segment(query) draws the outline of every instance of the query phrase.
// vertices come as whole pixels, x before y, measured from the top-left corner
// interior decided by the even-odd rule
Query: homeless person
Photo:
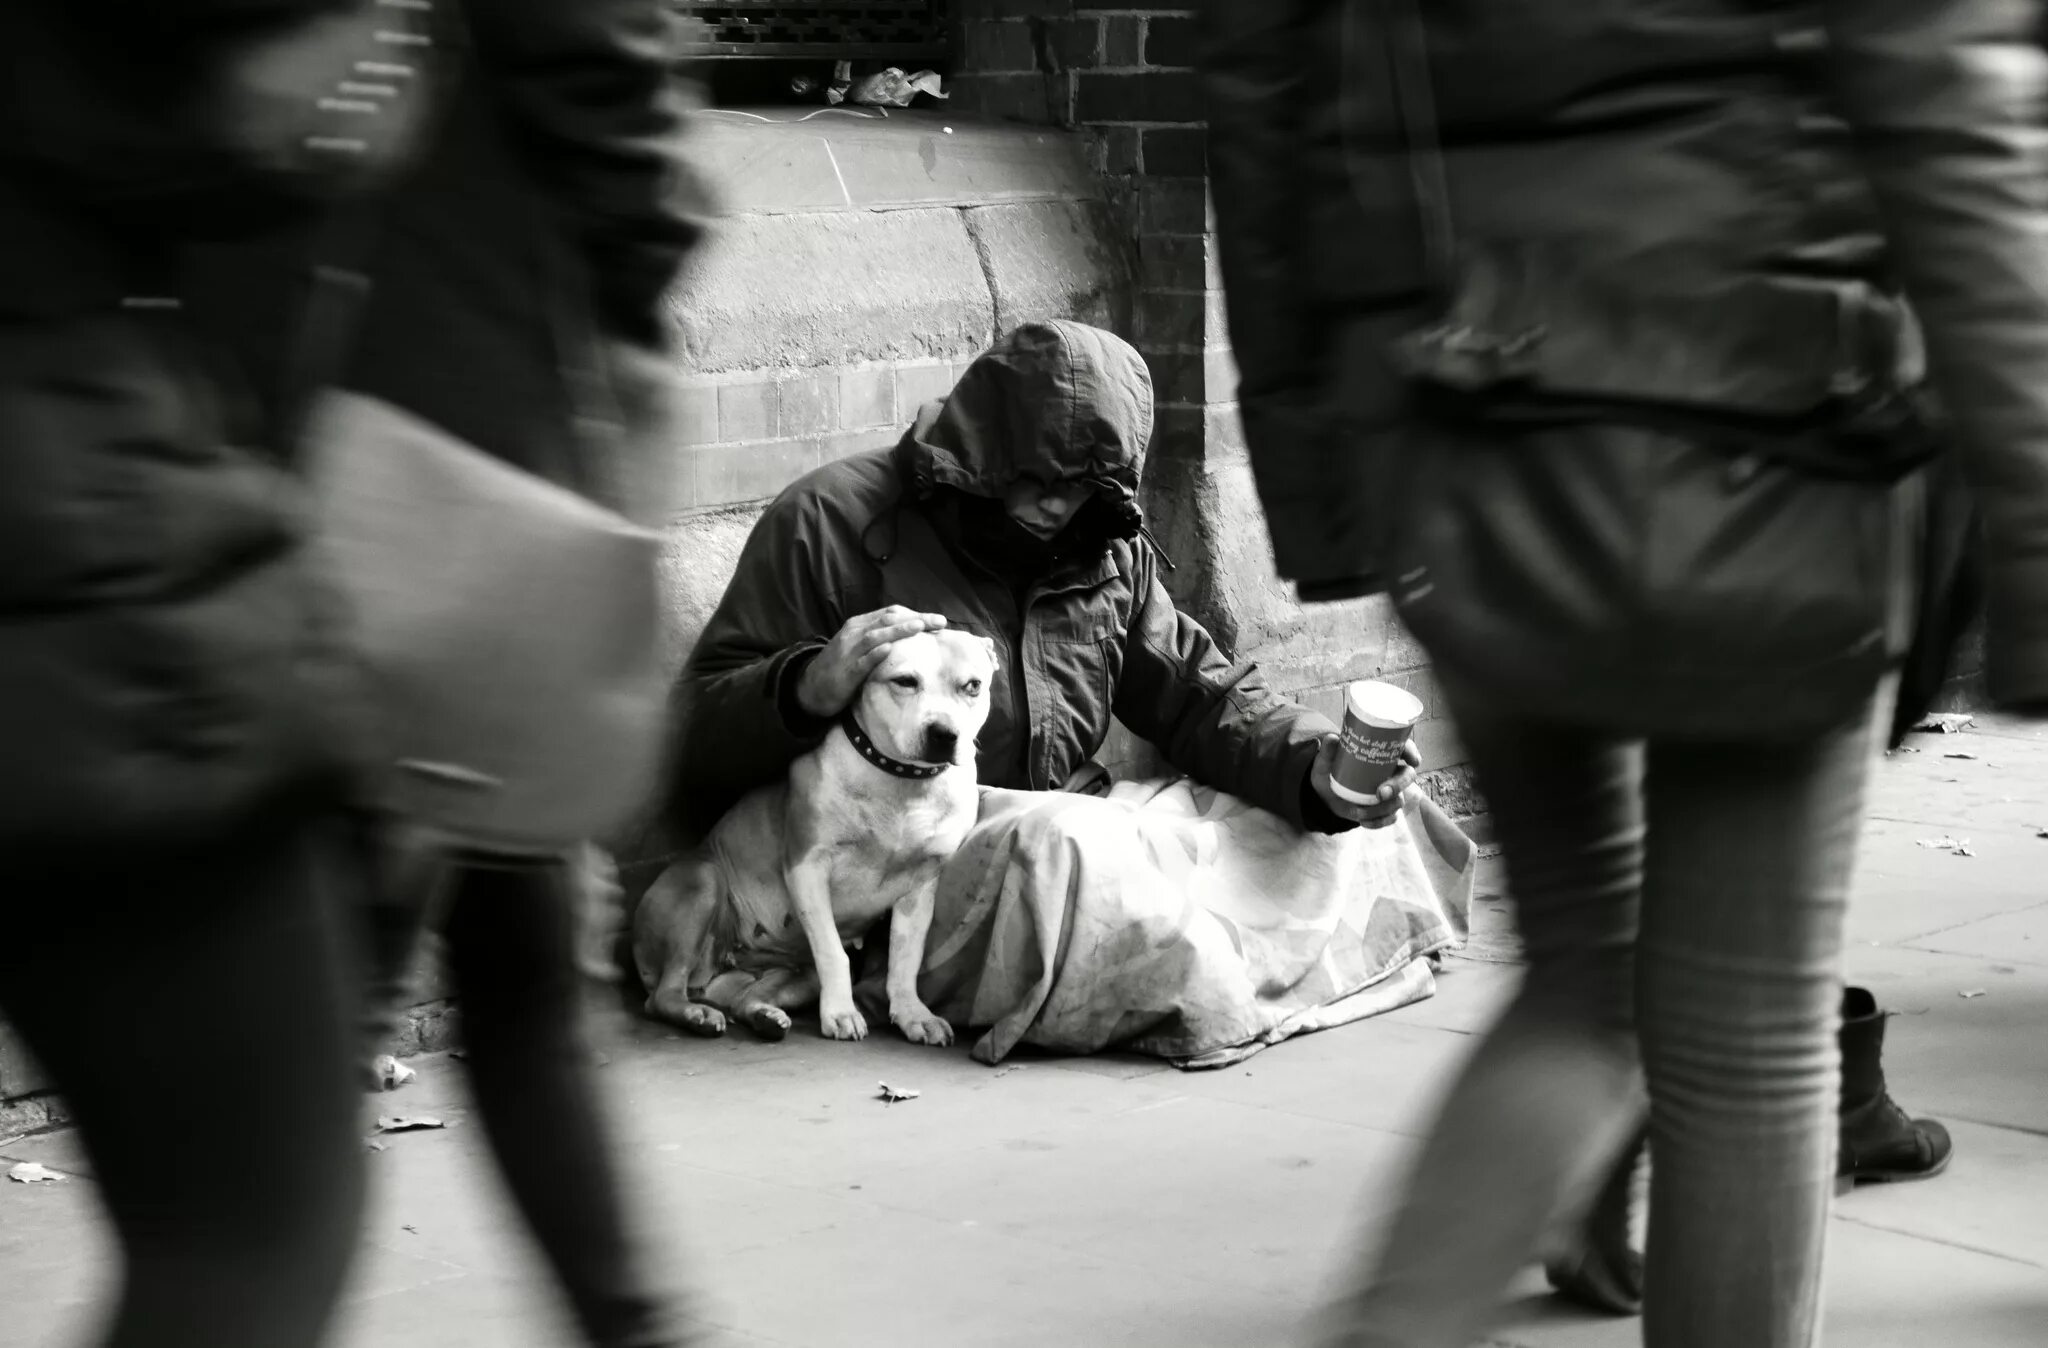
[[[680,795],[688,833],[700,835],[744,792],[774,780],[829,731],[889,642],[942,623],[994,639],[1000,654],[978,756],[982,819],[942,881],[929,949],[951,959],[927,963],[927,1002],[950,1020],[1009,1027],[980,1053],[996,1057],[1018,1038],[1084,1052],[1116,1042],[1187,1058],[1315,1020],[1323,1008],[1391,975],[1400,1001],[1429,991],[1420,956],[1455,939],[1456,917],[1436,889],[1457,887],[1470,845],[1429,806],[1435,872],[1399,816],[1414,779],[1414,758],[1369,807],[1347,805],[1328,787],[1337,731],[1324,717],[1273,694],[1251,665],[1232,662],[1198,623],[1177,610],[1160,579],[1166,561],[1145,530],[1135,496],[1153,417],[1151,380],[1139,353],[1113,334],[1072,322],[1026,323],[972,364],[946,399],[926,405],[896,448],[848,457],[805,476],[766,509],[684,673]],[[1047,1041],[1053,958],[1092,959],[1094,948],[1069,948],[1076,924],[1099,920],[1126,937],[1151,923],[1161,966],[1132,1005],[1131,977],[1089,979],[1093,1000]],[[1184,780],[1118,784],[1108,800],[1052,792],[1086,772],[1114,718],[1159,749]],[[1189,913],[1203,876],[1234,891],[1225,904],[1274,905],[1266,914]],[[1029,970],[994,935],[1014,921],[1054,941]],[[1289,928],[1285,975],[1246,950],[1243,931]],[[1031,884],[1002,883],[1013,865],[1051,850],[1069,864],[1030,866]],[[1185,949],[1211,946],[1228,926],[1226,970]],[[1341,838],[1359,824],[1392,825],[1370,846]],[[1253,1009],[1278,985],[1285,1013]]]

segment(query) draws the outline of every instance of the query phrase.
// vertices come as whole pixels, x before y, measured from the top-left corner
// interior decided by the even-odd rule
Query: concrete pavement
[[[786,1044],[682,1040],[620,1016],[599,1026],[628,1166],[665,1265],[697,1284],[716,1348],[986,1345],[1159,1348],[1280,1346],[1386,1208],[1442,1084],[1517,977],[1497,883],[1487,883],[1471,956],[1452,959],[1435,1000],[1366,1023],[1286,1043],[1224,1073],[1187,1075],[1138,1058],[1025,1059],[998,1071],[886,1036],[857,1046],[827,1043],[802,1030]],[[1881,768],[1851,931],[1848,971],[1893,1010],[1887,1066],[1902,1104],[1950,1122],[1958,1148],[1952,1171],[1934,1182],[1860,1191],[1838,1202],[1831,1243],[1827,1343],[1855,1348],[2019,1348],[2048,1340],[2048,837],[2048,729],[1982,719],[1975,734],[1921,738]],[[444,1116],[452,1128],[394,1136],[369,1159],[376,1186],[367,1241],[337,1340],[345,1348],[532,1348],[571,1341],[543,1274],[496,1186],[454,1062],[420,1058],[421,1080],[373,1107]],[[85,1176],[57,1185],[0,1184],[0,1345],[73,1342],[109,1283],[110,1252]],[[1497,1344],[1521,1348],[1608,1348],[1637,1342],[1634,1322],[1598,1320],[1556,1306],[1533,1275],[1514,1290]],[[0,1144],[0,1158],[84,1170],[74,1140],[59,1134]],[[219,1148],[203,1164],[234,1166],[232,1077],[223,1081]],[[878,1081],[923,1092],[893,1106],[875,1099]],[[1966,839],[1971,856],[1920,845]]]

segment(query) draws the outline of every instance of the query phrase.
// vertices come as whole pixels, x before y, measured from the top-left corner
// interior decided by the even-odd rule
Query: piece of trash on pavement
[[[883,1081],[879,1086],[878,1098],[887,1103],[893,1103],[920,1098],[921,1092],[917,1090],[894,1087]]]
[[[380,1090],[391,1091],[410,1083],[417,1078],[416,1070],[399,1062],[393,1055],[380,1055],[372,1061],[372,1070]]]
[[[1967,752],[1951,752],[1944,755],[1945,759],[1962,760],[1976,760],[1978,756],[1976,754]]]
[[[1959,996],[1964,999],[1972,999],[1982,997],[1986,995],[1985,989],[1970,989],[1959,992]]]
[[[1969,713],[1937,713],[1924,718],[1912,728],[1915,732],[1946,734],[1960,733],[1974,723],[1974,715]]]
[[[49,1183],[64,1182],[69,1176],[34,1162],[24,1162],[13,1166],[7,1174],[11,1180],[26,1184]]]
[[[1969,840],[1946,835],[1937,837],[1917,840],[1917,845],[1929,849],[1946,851],[1956,855],[1969,856],[1975,855],[1969,848]]]
[[[376,1131],[380,1133],[395,1133],[412,1131],[444,1129],[447,1125],[441,1118],[429,1116],[413,1116],[393,1115],[379,1117],[376,1122]]]

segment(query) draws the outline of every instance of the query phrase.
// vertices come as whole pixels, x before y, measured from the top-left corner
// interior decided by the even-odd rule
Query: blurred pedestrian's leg
[[[1603,1177],[1636,1120],[1633,1002],[1652,1094],[1653,1170],[1645,1336],[1653,1348],[1803,1348],[1813,1340],[1834,1146],[1839,933],[1872,742],[1867,726],[1806,746],[1655,746],[1645,754],[1583,734],[1528,726],[1460,705],[1459,721],[1504,848],[1530,960],[1524,987],[1455,1085],[1377,1263],[1326,1342],[1360,1348],[1466,1348],[1493,1320],[1501,1290],[1529,1258],[1545,1222]],[[1641,939],[1631,958],[1640,886]]]
[[[1522,989],[1451,1090],[1378,1259],[1332,1322],[1328,1348],[1468,1348],[1495,1318],[1498,1293],[1530,1259],[1541,1233],[1567,1195],[1596,1182],[1639,1114],[1640,1092],[1633,1024],[1633,953],[1643,858],[1639,749],[1598,735],[1487,716],[1461,704],[1457,720],[1501,840],[1529,961]]]
[[[1841,932],[1875,740],[1875,725],[1861,725],[1809,745],[1654,746],[1650,754],[1646,794],[1651,842],[1639,960],[1639,1016],[1652,1105],[1652,1177],[1644,1336],[1656,1348],[1805,1348],[1816,1336],[1825,1227],[1836,1161]]]
[[[457,876],[445,932],[462,1018],[468,1065],[480,1112],[498,1161],[513,1196],[560,1279],[591,1342],[599,1348],[668,1348],[684,1341],[665,1300],[655,1292],[640,1244],[634,1240],[594,1073],[593,1050],[581,1032],[574,912],[561,868],[491,869],[478,867]]]
[[[348,1065],[351,1006],[338,968],[335,918],[318,883],[315,827],[302,819],[273,820],[215,845],[174,855],[118,849],[63,865],[0,865],[0,911],[11,937],[0,944],[0,1011],[24,1037],[72,1109],[125,1254],[124,1280],[106,1343],[115,1348],[295,1348],[320,1342],[357,1240],[362,1178],[359,1102]]]

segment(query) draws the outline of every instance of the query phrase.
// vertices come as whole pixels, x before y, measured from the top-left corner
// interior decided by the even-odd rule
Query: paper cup
[[[1374,803],[1378,789],[1401,768],[1401,752],[1424,713],[1424,706],[1413,694],[1386,682],[1370,680],[1351,683],[1346,690],[1346,712],[1341,734],[1341,747],[1332,773],[1331,788],[1341,798],[1360,805]]]

